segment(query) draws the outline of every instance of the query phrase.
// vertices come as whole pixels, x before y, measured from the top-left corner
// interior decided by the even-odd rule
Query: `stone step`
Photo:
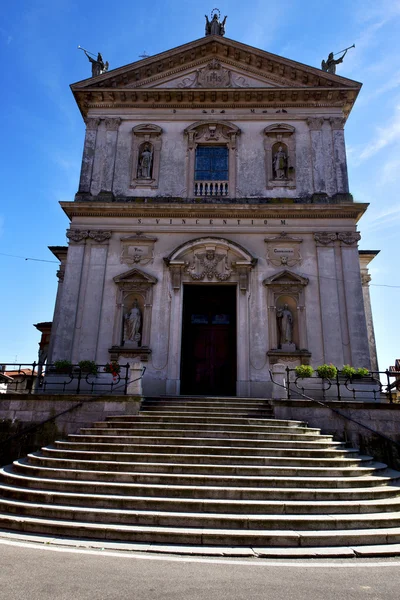
[[[270,409],[262,408],[243,407],[241,408],[215,407],[209,408],[205,406],[197,405],[196,407],[171,405],[162,407],[158,406],[154,406],[142,405],[143,412],[150,414],[154,412],[161,413],[176,413],[188,415],[195,414],[206,414],[210,416],[226,415],[249,417],[258,417],[273,420],[273,413]]]
[[[82,434],[70,434],[67,441],[97,443],[116,443],[120,444],[131,443],[141,443],[157,445],[161,444],[198,445],[202,446],[215,445],[227,446],[252,447],[256,444],[260,448],[267,447],[279,449],[289,449],[340,450],[347,450],[344,442],[323,441],[293,440],[279,440],[254,436],[250,438],[240,436],[240,433],[235,433],[231,436],[215,436],[211,434],[205,436],[202,431],[196,432],[189,432],[182,436],[170,435],[164,435],[165,431],[158,435],[149,435],[141,433],[143,435],[135,435],[131,432],[124,430],[115,430],[114,433],[107,430],[91,429],[82,429]]]
[[[198,414],[194,416],[182,413],[165,413],[140,413],[137,415],[132,415],[123,420],[121,417],[107,417],[107,422],[112,422],[116,420],[126,423],[146,423],[150,424],[159,423],[176,423],[199,424],[221,424],[225,426],[234,425],[260,425],[272,431],[294,432],[315,433],[320,433],[320,429],[308,427],[306,423],[300,422],[295,422],[283,421],[277,422],[272,419],[261,419],[254,417],[232,417],[230,414],[225,416],[210,416],[209,413]]]
[[[255,500],[364,500],[378,498],[383,498],[400,493],[400,487],[393,485],[366,486],[360,487],[327,488],[311,487],[250,487],[217,486],[201,484],[197,485],[129,483],[103,482],[67,479],[62,480],[36,477],[28,477],[0,468],[0,484],[11,485],[16,487],[20,486],[33,489],[87,494],[94,493],[100,493],[106,495],[162,497],[209,499]]]
[[[344,457],[320,458],[307,458],[276,456],[259,456],[239,454],[234,456],[230,453],[223,455],[201,452],[203,453],[178,453],[179,461],[191,463],[195,460],[198,464],[210,463],[227,465],[234,464],[256,465],[324,467],[357,466],[362,458],[355,451],[352,455],[348,454]],[[44,456],[63,457],[78,459],[116,460],[126,462],[131,462],[138,459],[142,461],[150,462],[154,461],[170,463],[171,457],[167,452],[118,452],[94,450],[79,450],[73,445],[74,450],[69,449],[66,445],[59,442],[57,447],[50,447],[42,448],[41,451]],[[364,457],[364,460],[372,460],[372,457]]]
[[[62,470],[49,467],[39,467],[16,460],[13,464],[13,472],[29,477],[68,479],[88,481],[127,483],[141,483],[150,484],[196,486],[204,485],[210,486],[251,487],[282,487],[295,488],[299,486],[304,488],[336,488],[365,487],[389,484],[396,481],[396,475],[388,470],[379,474],[363,475],[340,477],[327,476],[322,478],[317,476],[305,477],[301,475],[293,476],[280,476],[260,475],[256,476],[240,475],[219,475],[212,472],[205,474],[161,473],[149,471],[145,473],[135,471],[120,473],[113,471],[100,473],[96,470]],[[400,473],[396,474],[400,478]]]
[[[210,424],[202,425],[198,423],[194,424],[177,423],[153,424],[146,423],[130,424],[127,426],[123,423],[116,422],[114,427],[110,423],[98,421],[89,428],[84,428],[79,431],[83,432],[90,431],[95,434],[104,432],[97,430],[103,430],[108,436],[110,432],[114,433],[119,430],[130,433],[133,431],[142,434],[146,434],[154,432],[157,436],[161,434],[170,435],[170,433],[178,433],[186,436],[196,433],[201,433],[207,435],[214,433],[217,437],[226,436],[253,437],[253,434],[261,434],[266,439],[270,439],[317,441],[333,441],[333,435],[324,435],[316,433],[296,433],[296,430],[292,433],[265,430],[265,427],[255,426],[256,427],[241,425],[230,425],[228,429],[225,425],[214,425]]]
[[[186,498],[135,496],[126,496],[107,494],[101,494],[96,491],[88,493],[73,493],[65,491],[51,491],[18,486],[2,483],[0,497],[37,503],[48,502],[69,506],[95,506],[104,508],[164,511],[177,512],[188,511],[209,513],[210,512],[228,514],[331,514],[358,514],[382,512],[392,512],[398,510],[400,506],[400,497],[397,490],[393,490],[386,497],[360,500],[316,500],[312,502],[287,499],[284,503],[278,500],[242,500],[198,498]]]
[[[269,440],[275,445],[293,444],[297,445],[301,444],[310,445],[310,447],[325,447],[329,445],[340,446],[345,446],[344,442],[333,441],[332,437],[326,436],[294,435],[278,433],[251,431],[238,430],[234,431],[207,429],[200,428],[183,429],[163,428],[151,428],[147,427],[126,429],[122,428],[93,427],[87,428],[81,428],[79,435],[90,436],[115,437],[131,437],[144,436],[169,438],[196,437],[207,438],[261,440]]]
[[[224,404],[229,406],[253,404],[269,406],[272,408],[271,400],[264,398],[231,397],[215,396],[156,396],[158,397],[145,396],[143,403],[149,402],[159,404],[174,402],[180,404],[203,403],[212,406],[217,403]]]
[[[170,454],[190,453],[194,454],[201,453],[206,450],[216,454],[220,454],[260,456],[277,456],[318,458],[343,457],[353,454],[357,454],[358,450],[347,448],[325,448],[321,449],[303,448],[278,448],[266,442],[257,441],[257,446],[252,442],[244,440],[183,438],[179,439],[157,438],[136,438],[113,438],[114,442],[105,442],[99,437],[71,435],[67,441],[55,441],[53,445],[57,448],[84,450],[93,450],[97,448],[99,452],[135,452],[152,453],[156,449],[158,453],[163,452]]]
[[[122,473],[139,472],[167,473],[202,474],[213,473],[217,475],[272,476],[335,477],[360,476],[380,473],[388,467],[383,463],[364,461],[371,466],[331,467],[316,467],[258,466],[234,465],[205,464],[193,463],[161,463],[139,462],[98,461],[96,453],[92,460],[76,460],[65,458],[52,458],[35,453],[28,455],[27,460],[31,465],[53,469],[55,472],[67,470],[91,470],[111,472],[115,476]]]
[[[393,528],[400,528],[400,512],[329,515],[281,515],[277,514],[249,515],[185,512],[173,512],[130,509],[120,509],[100,508],[93,505],[93,497],[87,507],[82,507],[43,503],[34,503],[0,498],[0,513],[14,514],[35,517],[72,521],[83,521],[103,525],[112,524],[147,527],[151,526],[179,528],[181,522],[185,522],[185,529],[200,528],[211,530],[218,529],[260,531],[267,530],[274,531],[297,530],[304,532],[310,531]]]
[[[132,525],[102,524],[40,518],[15,514],[11,515],[5,513],[0,515],[0,527],[8,529],[32,533],[42,533],[80,538],[159,543],[178,544],[187,544],[217,546],[221,545],[255,547],[304,547],[366,545],[391,543],[395,544],[400,541],[400,527],[386,527],[375,529],[357,529],[343,530],[333,529],[320,531],[282,530],[207,529],[201,528],[160,527],[156,526],[145,527]]]

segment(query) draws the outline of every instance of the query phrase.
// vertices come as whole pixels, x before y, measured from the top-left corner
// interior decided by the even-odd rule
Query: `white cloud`
[[[400,104],[396,106],[395,114],[392,119],[383,127],[378,127],[376,136],[365,147],[360,154],[359,161],[362,162],[374,155],[393,142],[400,141]]]

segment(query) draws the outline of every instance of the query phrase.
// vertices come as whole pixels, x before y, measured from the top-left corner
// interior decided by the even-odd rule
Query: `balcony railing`
[[[196,181],[194,184],[194,197],[215,196],[229,196],[229,181]]]

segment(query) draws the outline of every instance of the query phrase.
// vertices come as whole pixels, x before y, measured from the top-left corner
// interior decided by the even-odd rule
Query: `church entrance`
[[[182,344],[181,377],[181,394],[194,395],[227,395],[236,396],[236,286],[224,285],[185,285],[183,299],[183,321]]]

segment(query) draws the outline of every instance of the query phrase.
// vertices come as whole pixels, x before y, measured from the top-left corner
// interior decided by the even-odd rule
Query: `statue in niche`
[[[274,179],[287,179],[288,163],[288,156],[285,150],[282,145],[280,145],[277,152],[273,156],[273,171]]]
[[[288,304],[284,304],[283,308],[278,308],[276,313],[277,317],[278,328],[279,336],[279,345],[281,349],[286,350],[295,350],[295,345],[293,342],[293,315],[289,309]]]
[[[141,310],[140,309],[136,298],[130,311],[125,315],[124,322],[124,344],[128,343],[137,347],[141,339],[140,328],[141,328],[142,318]]]
[[[145,143],[139,155],[138,166],[138,178],[143,179],[150,179],[152,174],[153,152],[152,147],[150,143]]]
[[[225,25],[227,17],[226,15],[221,23],[220,18],[220,14],[219,9],[214,9],[211,14],[212,15],[212,19],[210,22],[207,15],[205,15],[206,20],[205,31],[205,36],[214,35],[218,35],[223,36],[225,33]],[[217,10],[219,14],[217,14]]]

